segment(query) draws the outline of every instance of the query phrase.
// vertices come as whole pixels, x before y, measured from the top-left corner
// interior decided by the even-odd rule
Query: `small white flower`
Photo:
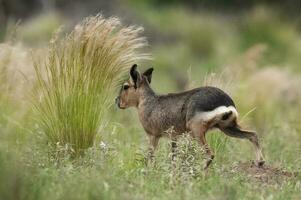
[[[107,148],[107,144],[106,144],[102,141],[100,142],[100,146],[102,149],[106,149]]]

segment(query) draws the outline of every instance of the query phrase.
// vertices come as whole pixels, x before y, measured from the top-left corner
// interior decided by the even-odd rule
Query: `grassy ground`
[[[170,156],[170,145],[168,140],[161,140],[153,165],[145,165],[145,155],[147,147],[147,140],[138,119],[135,109],[122,110],[112,107],[107,118],[108,124],[106,128],[97,134],[93,147],[89,148],[83,156],[75,159],[70,158],[68,146],[50,145],[46,136],[40,129],[36,121],[32,108],[30,92],[34,81],[30,51],[27,47],[16,43],[1,45],[0,58],[1,69],[9,69],[1,72],[0,118],[0,199],[187,199],[301,199],[301,175],[282,175],[281,170],[298,173],[301,169],[301,129],[300,112],[301,108],[300,79],[300,45],[301,37],[294,23],[281,18],[277,12],[260,7],[239,16],[224,17],[208,13],[196,14],[181,8],[158,10],[143,7],[135,13],[145,25],[147,34],[156,35],[160,38],[152,37],[149,50],[153,55],[154,60],[143,65],[146,69],[151,64],[155,69],[152,83],[155,91],[160,93],[185,89],[206,84],[219,86],[232,95],[240,113],[240,122],[246,127],[257,130],[261,140],[268,166],[276,170],[271,174],[255,173],[242,167],[255,157],[251,144],[247,141],[229,138],[217,131],[213,131],[208,134],[209,145],[215,152],[216,158],[208,171],[202,171],[203,162],[202,151],[195,142],[188,137],[183,137],[180,141],[176,161],[172,162]]]

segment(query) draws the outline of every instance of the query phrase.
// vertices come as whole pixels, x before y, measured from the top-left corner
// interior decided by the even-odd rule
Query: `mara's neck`
[[[143,86],[140,90],[140,95],[138,103],[138,109],[145,103],[155,100],[157,95],[156,94],[151,87],[147,84]]]

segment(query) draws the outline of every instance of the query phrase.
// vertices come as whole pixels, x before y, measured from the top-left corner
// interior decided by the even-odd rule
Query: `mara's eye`
[[[129,89],[130,86],[128,85],[124,85],[123,88],[125,90]]]

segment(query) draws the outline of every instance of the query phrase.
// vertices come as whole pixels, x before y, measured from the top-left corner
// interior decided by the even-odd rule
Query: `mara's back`
[[[188,109],[188,104],[190,109],[196,109],[199,111],[204,111],[204,112],[213,110],[218,107],[221,106],[231,106],[235,107],[235,105],[231,97],[222,90],[218,88],[210,86],[205,86],[183,92],[177,93],[170,93],[166,95],[159,95],[159,101],[161,104],[165,104],[170,105],[175,102],[176,108],[182,107],[181,108],[181,110],[186,109],[184,108]]]

